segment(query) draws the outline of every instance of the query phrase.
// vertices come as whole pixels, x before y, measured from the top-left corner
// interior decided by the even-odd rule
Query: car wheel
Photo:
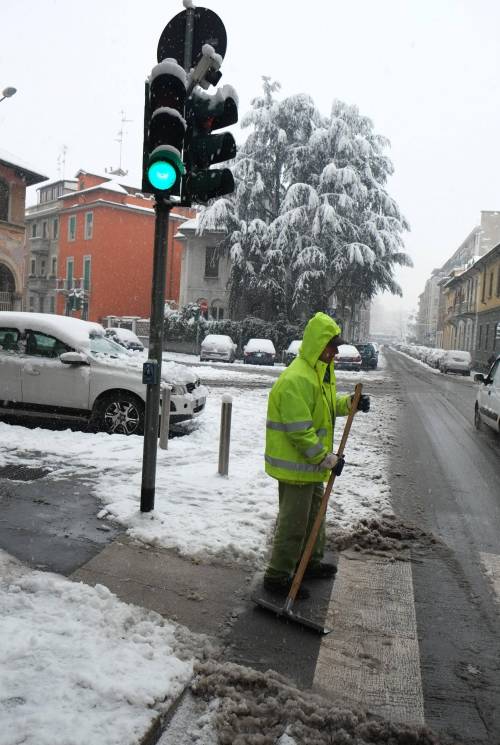
[[[476,430],[480,430],[482,425],[481,416],[479,410],[479,408],[476,404],[475,408],[474,417],[474,425],[476,429]]]
[[[105,396],[99,401],[96,412],[96,419],[98,430],[112,434],[123,434],[127,435],[138,434],[143,434],[144,428],[144,403],[138,398],[131,393],[117,391],[116,393],[109,394]]]

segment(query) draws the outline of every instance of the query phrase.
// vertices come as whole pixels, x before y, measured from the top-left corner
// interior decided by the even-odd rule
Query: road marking
[[[325,625],[333,631],[322,640],[313,684],[313,688],[322,694],[348,705],[365,708],[390,720],[423,725],[425,721],[411,566],[411,562],[391,561],[383,557],[366,556],[352,552],[341,555],[337,575]]]
[[[485,553],[480,553],[481,560],[486,569],[486,574],[490,577],[496,597],[497,602],[500,602],[500,555]]]

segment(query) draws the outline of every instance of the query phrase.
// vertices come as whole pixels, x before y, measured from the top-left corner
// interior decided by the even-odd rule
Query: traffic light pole
[[[159,415],[161,374],[164,328],[164,311],[169,217],[172,204],[158,197],[155,207],[156,214],[155,227],[150,327],[149,350],[149,359],[156,362],[154,380],[147,384],[147,390],[145,412],[141,496],[140,512],[148,512],[154,509]]]

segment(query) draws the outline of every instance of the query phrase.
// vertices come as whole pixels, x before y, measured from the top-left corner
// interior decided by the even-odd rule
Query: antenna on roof
[[[57,166],[59,177],[64,180],[65,174],[66,154],[68,150],[67,146],[63,144],[61,149],[57,158]]]
[[[106,168],[105,172],[112,175],[123,176],[127,175],[128,171],[122,168],[122,151],[125,132],[123,125],[132,121],[133,120],[127,120],[124,110],[121,110],[121,127],[115,139],[119,144],[119,163],[118,168]]]

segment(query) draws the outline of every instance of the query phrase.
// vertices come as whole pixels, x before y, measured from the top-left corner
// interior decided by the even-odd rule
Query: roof
[[[49,177],[41,174],[30,165],[17,156],[5,150],[0,149],[0,163],[12,167],[21,172],[26,182],[26,185],[29,186],[48,180]]]
[[[191,231],[198,232],[199,226],[198,215],[194,218],[188,219],[177,229],[181,232],[187,231]],[[220,230],[206,230],[205,233],[212,233],[210,234],[219,233],[223,233],[226,231]]]

